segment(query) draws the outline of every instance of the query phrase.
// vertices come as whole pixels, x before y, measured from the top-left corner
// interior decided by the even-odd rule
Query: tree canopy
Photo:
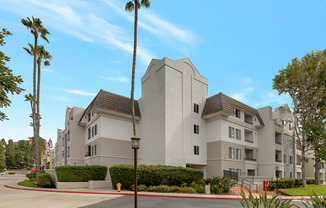
[[[301,145],[302,157],[302,176],[304,186],[305,184],[305,169],[306,151],[312,146],[315,150],[316,145],[324,144],[324,147],[326,143],[325,138],[321,136],[325,130],[325,114],[326,92],[326,50],[321,51],[317,50],[309,53],[300,59],[296,58],[289,63],[286,68],[280,70],[273,80],[273,88],[278,90],[279,94],[289,94],[292,99],[293,105],[293,110],[295,121],[295,130],[297,138]],[[315,154],[315,158],[317,162],[319,156]],[[320,149],[322,153],[324,150]]]
[[[22,83],[23,81],[20,75],[18,76],[14,76],[12,70],[7,67],[6,63],[10,61],[10,58],[7,56],[1,51],[0,52],[0,108],[6,107],[10,107],[11,101],[8,97],[8,93],[15,94],[20,94],[24,89],[19,87],[18,85]],[[0,32],[0,46],[4,46],[6,43],[4,40],[5,37],[13,35],[10,32],[4,28]],[[0,121],[2,121],[9,118],[2,112],[0,110]]]

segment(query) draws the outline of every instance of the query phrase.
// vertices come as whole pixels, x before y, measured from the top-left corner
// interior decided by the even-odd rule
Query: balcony
[[[245,116],[244,121],[249,124],[253,125],[253,116],[249,115],[245,113]]]
[[[283,163],[282,162],[282,151],[276,150],[275,153],[275,162]]]
[[[253,131],[248,131],[250,130],[245,129],[245,142],[252,143],[253,143]]]
[[[246,158],[248,157],[244,158],[244,160],[252,161],[256,161],[256,159],[252,158]]]
[[[282,134],[278,132],[275,132],[275,143],[279,145],[282,145]]]

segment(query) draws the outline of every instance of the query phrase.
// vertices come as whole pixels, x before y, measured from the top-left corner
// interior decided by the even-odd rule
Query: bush
[[[170,192],[170,187],[165,185],[162,185],[158,186],[150,186],[148,189],[148,191],[153,192],[157,192],[166,193]]]
[[[34,172],[35,173],[30,173],[26,174],[26,177],[30,179],[36,179],[36,173]],[[45,173],[44,169],[43,171],[40,171],[40,175],[42,173]]]
[[[175,193],[181,192],[181,188],[177,186],[170,186],[170,192],[177,192]]]
[[[210,185],[211,192],[217,194],[225,192],[229,192],[229,191],[233,185],[235,185],[237,183],[236,181],[226,177],[213,177],[205,180],[205,183]]]
[[[141,184],[142,185],[138,185],[137,187],[137,191],[146,191],[147,189],[147,187],[146,186]],[[131,191],[134,191],[134,186],[133,184],[130,188]]]
[[[195,189],[191,187],[182,187],[180,191],[180,192],[185,193],[197,193]]]
[[[48,173],[42,173],[38,175],[37,178],[38,184],[39,186],[49,188],[54,187],[54,185],[51,179],[51,175]]]
[[[191,182],[201,180],[203,177],[203,171],[197,169],[180,167],[168,166],[163,166],[139,165],[137,168],[138,179],[138,183],[146,185],[147,187],[151,186],[164,185],[170,185],[180,186],[183,182],[186,184],[190,184]],[[111,178],[112,183],[115,189],[117,183],[121,183],[123,188],[127,188],[131,186],[134,182],[134,170],[133,165],[116,165],[110,167],[109,170]]]
[[[50,162],[47,162],[46,167],[46,169],[50,169]]]
[[[89,166],[87,165],[83,166],[59,166],[55,168],[56,174],[59,182],[87,182],[90,180],[104,180],[107,174],[107,168],[106,166],[92,165]],[[132,185],[128,186],[129,187]]]
[[[190,186],[191,187],[195,189],[197,193],[205,193],[205,182],[203,181],[199,181],[195,182],[195,181],[191,183]]]
[[[295,187],[296,181],[295,179],[287,178],[282,178],[278,180],[278,189],[282,189],[293,188]],[[273,191],[274,190],[277,188],[277,181],[275,180],[270,182],[272,183],[269,186],[269,190]]]

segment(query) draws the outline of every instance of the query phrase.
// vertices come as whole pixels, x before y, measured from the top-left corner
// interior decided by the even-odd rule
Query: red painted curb
[[[131,196],[135,195],[132,193],[122,193],[102,192],[96,192],[76,191],[69,191],[57,190],[37,189],[25,188],[15,187],[7,185],[3,185],[7,188],[9,188],[21,190],[35,191],[46,192],[65,193],[87,194],[93,194],[112,195]],[[240,196],[238,197],[229,198],[227,197],[208,197],[202,196],[204,197],[196,196],[187,196],[167,195],[161,195],[147,194],[140,193],[136,194],[139,196],[150,197],[154,197],[173,198],[183,198],[202,199],[206,199],[225,200],[241,200]],[[289,200],[311,200],[311,198],[303,199],[305,198],[294,198],[290,199],[281,199],[282,201]]]
[[[94,194],[113,195],[132,196],[135,194],[131,193],[115,193],[109,192],[111,193],[105,192],[93,192],[75,191],[71,191],[55,190],[39,189],[23,188],[10,186],[8,185],[3,185],[7,188],[17,189],[20,190],[36,191],[47,192],[64,193],[68,193],[87,194]],[[206,199],[225,200],[240,200],[240,198],[236,197],[238,198],[216,197],[210,197],[190,196],[185,196],[167,195],[163,195],[145,194],[140,193],[136,194],[139,196],[150,197],[155,197],[174,198],[187,198],[202,199]]]

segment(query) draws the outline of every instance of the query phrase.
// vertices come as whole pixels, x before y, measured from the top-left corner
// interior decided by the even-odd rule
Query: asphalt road
[[[58,208],[73,208],[77,207],[90,208],[133,208],[133,197],[131,196],[102,195],[86,194],[79,194],[44,192],[21,190],[12,189],[4,187],[5,184],[21,181],[25,178],[22,176],[0,176],[0,208],[18,208],[35,207]],[[138,197],[138,208],[190,208],[197,208],[201,207],[208,208],[241,208],[239,201],[235,200],[198,199],[173,198],[153,197]],[[302,205],[301,202],[293,202],[297,205]]]

